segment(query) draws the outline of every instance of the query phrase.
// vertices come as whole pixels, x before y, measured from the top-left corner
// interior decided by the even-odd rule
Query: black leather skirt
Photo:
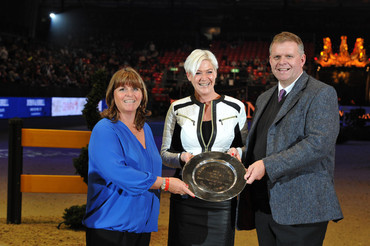
[[[187,196],[173,195],[172,194],[170,201],[170,211],[168,243],[169,246],[179,246],[202,245],[219,246],[234,246],[235,226],[236,198],[230,200],[219,202],[208,202],[200,199]]]

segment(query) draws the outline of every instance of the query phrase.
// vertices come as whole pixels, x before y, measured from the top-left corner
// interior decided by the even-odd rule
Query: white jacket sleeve
[[[167,113],[164,126],[163,139],[162,138],[161,154],[162,160],[164,165],[173,168],[181,168],[180,159],[180,154],[182,153],[176,153],[169,151],[171,144],[174,130],[176,123],[176,116],[174,110],[173,104],[172,103]]]

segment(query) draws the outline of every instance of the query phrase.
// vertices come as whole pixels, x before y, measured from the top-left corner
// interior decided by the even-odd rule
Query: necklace
[[[142,130],[138,130],[135,125],[133,121],[124,120],[120,119],[121,122],[126,125],[126,126],[137,139],[138,137],[138,136],[141,131]]]
[[[136,130],[138,129],[134,126],[130,127],[129,126],[130,131],[134,134],[133,135],[137,136],[140,132],[140,130]]]

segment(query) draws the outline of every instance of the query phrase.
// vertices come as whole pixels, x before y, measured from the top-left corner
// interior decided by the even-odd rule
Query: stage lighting
[[[54,19],[55,18],[55,14],[53,13],[51,13],[49,14],[50,18]]]

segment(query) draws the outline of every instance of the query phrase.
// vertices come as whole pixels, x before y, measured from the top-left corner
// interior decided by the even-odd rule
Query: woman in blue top
[[[160,188],[176,194],[187,194],[194,196],[183,181],[175,178],[161,178],[162,162],[149,125],[145,123],[145,115],[148,98],[145,85],[139,74],[133,68],[124,68],[114,74],[107,88],[106,97],[108,108],[101,113],[103,119],[98,122],[92,132],[89,145],[89,153],[88,190],[86,214],[82,223],[87,227],[86,236],[86,245],[149,245],[150,233],[158,230],[158,221]]]

